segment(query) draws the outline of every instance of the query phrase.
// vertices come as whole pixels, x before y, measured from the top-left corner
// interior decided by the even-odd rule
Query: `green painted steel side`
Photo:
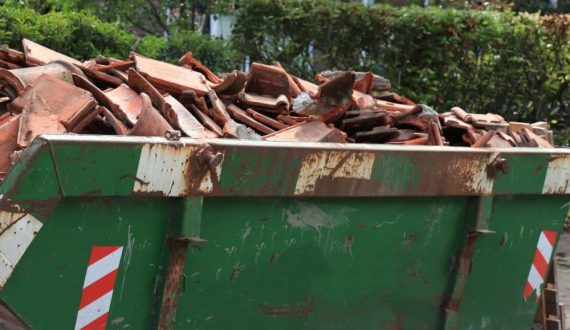
[[[444,318],[440,307],[453,266],[451,256],[459,251],[466,232],[462,220],[465,213],[465,198],[388,198],[384,199],[360,198],[337,200],[328,198],[310,199],[269,199],[223,198],[205,200],[201,236],[208,241],[190,251],[185,270],[186,284],[177,312],[176,329],[261,329],[394,329],[440,328]]]
[[[560,232],[561,220],[565,218],[570,200],[569,196],[556,196],[550,197],[538,195],[534,196],[514,196],[496,197],[493,202],[489,228],[497,234],[483,235],[477,238],[476,251],[474,255],[472,269],[469,275],[465,292],[459,311],[459,329],[527,329],[536,314],[537,307],[534,293],[526,302],[521,298],[541,230],[549,230]]]
[[[534,299],[523,300],[523,292],[541,230],[561,231],[570,199],[567,188],[552,179],[570,177],[570,167],[552,165],[553,160],[564,160],[570,152],[560,150],[553,152],[501,150],[477,151],[427,148],[418,154],[417,149],[370,147],[269,144],[212,141],[208,147],[224,155],[217,178],[215,168],[206,168],[196,159],[204,141],[189,140],[177,143],[156,139],[60,138],[37,139],[0,186],[0,211],[29,213],[44,223],[0,292],[0,299],[34,329],[66,329],[74,327],[90,252],[93,246],[122,245],[123,251],[106,329],[156,329],[163,313],[175,313],[171,329],[470,329],[530,328],[538,305]],[[163,296],[176,297],[171,293],[165,294],[172,253],[171,239],[189,242],[182,275],[179,300],[173,309],[164,310]],[[486,173],[497,157],[506,159],[510,168],[504,173]],[[143,163],[143,155],[156,144],[165,145],[160,154],[149,154],[164,163]],[[188,186],[169,194],[178,183],[173,177],[189,181]],[[188,178],[176,176],[179,169],[189,172]],[[188,162],[180,163],[179,154],[188,155]],[[171,174],[147,175],[162,169]],[[141,184],[140,172],[149,178]],[[5,247],[0,243],[0,254],[6,255]],[[308,164],[325,165],[320,168],[309,168]],[[213,182],[202,181],[202,174]],[[462,273],[461,265],[470,266]]]
[[[116,282],[108,325],[108,329],[122,329],[127,325],[132,329],[151,329],[159,309],[159,295],[161,288],[161,278],[166,262],[167,250],[165,240],[168,230],[168,224],[176,219],[179,214],[174,206],[181,203],[164,199],[131,199],[127,198],[115,200],[106,199],[70,198],[61,202],[44,226],[23,259],[19,262],[7,286],[0,291],[0,298],[10,306],[34,329],[70,329],[74,328],[85,275],[92,246],[118,245],[123,246],[124,250]]]

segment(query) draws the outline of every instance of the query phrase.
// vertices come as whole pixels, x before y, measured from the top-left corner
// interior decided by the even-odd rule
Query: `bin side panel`
[[[532,325],[538,305],[534,293],[525,300],[523,295],[542,231],[555,235],[560,233],[568,208],[569,196],[549,196],[545,195],[523,196],[495,196],[490,222],[490,228],[495,234],[477,236],[471,271],[468,277],[464,294],[459,310],[458,329],[525,329]],[[546,249],[554,253],[555,245]],[[547,267],[543,262],[538,268]]]
[[[0,197],[7,197],[12,201],[18,203],[20,207],[30,206],[27,211],[33,212],[41,201],[52,200],[56,200],[61,197],[59,187],[57,172],[47,142],[41,141],[30,146],[22,156],[22,157],[13,167],[0,186]],[[3,204],[1,209],[6,210]]]
[[[54,145],[54,161],[60,174],[60,183],[62,191],[66,196],[130,196],[136,179],[136,171],[141,153],[141,146],[125,144],[110,144],[80,144]]]
[[[503,172],[499,172],[496,176],[494,180],[493,194],[501,195],[508,194],[518,195],[521,194],[542,194],[545,181],[548,172],[550,156],[549,154],[538,154],[534,155],[518,154],[505,154],[500,156],[505,159],[509,167]]]
[[[0,293],[1,299],[5,302],[34,329],[71,329],[75,327],[86,278],[95,285],[91,291],[92,299],[96,303],[94,295],[104,293],[96,289],[98,279],[109,279],[103,275],[114,267],[109,262],[91,263],[93,247],[102,247],[99,257],[103,258],[104,247],[121,247],[123,251],[119,255],[117,274],[111,299],[110,312],[107,319],[107,329],[121,329],[125,327],[136,329],[150,329],[152,323],[157,317],[162,269],[166,248],[165,240],[167,223],[175,218],[172,199],[146,199],[140,198],[106,199],[68,198],[60,203],[19,262],[6,286]]]
[[[185,289],[180,298],[176,318],[176,329],[249,329],[253,328],[266,329],[375,329],[382,328],[429,329],[438,328],[442,317],[441,306],[448,281],[452,275],[452,257],[461,247],[465,233],[464,218],[467,204],[464,198],[451,197],[447,198],[312,198],[304,199],[282,198],[205,198],[200,236],[208,241],[190,247],[185,270]]]

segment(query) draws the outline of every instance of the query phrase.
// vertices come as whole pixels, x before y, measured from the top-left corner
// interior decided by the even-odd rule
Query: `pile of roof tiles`
[[[390,81],[371,73],[327,71],[317,75],[315,84],[289,74],[277,63],[270,65],[253,63],[249,73],[237,71],[218,76],[188,53],[175,65],[155,60],[133,53],[129,59],[123,60],[99,56],[93,60],[81,62],[28,40],[23,39],[23,53],[4,46],[0,47],[0,152],[0,178],[6,173],[24,148],[39,134],[103,134],[205,138],[225,137],[230,138],[275,141],[314,141],[344,143],[380,143],[410,145],[451,145],[481,147],[552,147],[552,133],[545,122],[531,124],[506,122],[501,116],[493,114],[470,114],[457,107],[446,113],[439,114],[429,108],[390,91]]]

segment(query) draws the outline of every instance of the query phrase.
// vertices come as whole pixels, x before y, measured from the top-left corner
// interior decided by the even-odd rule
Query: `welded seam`
[[[56,159],[54,150],[53,150],[51,142],[48,140],[47,142],[49,151],[51,156],[52,164],[54,168],[54,169],[58,184],[58,189],[59,193],[62,198],[66,196],[66,195],[63,188],[61,176],[59,172],[59,170],[56,164]]]

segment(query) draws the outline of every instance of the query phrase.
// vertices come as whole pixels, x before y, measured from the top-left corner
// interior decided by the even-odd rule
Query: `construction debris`
[[[272,65],[253,63],[249,73],[237,71],[218,76],[187,52],[177,66],[132,53],[129,59],[120,60],[102,56],[82,62],[28,40],[23,39],[23,53],[0,45],[0,151],[3,156],[0,166],[0,178],[4,177],[25,147],[39,134],[105,134],[151,136],[166,136],[173,141],[182,136],[194,138],[214,138],[219,137],[275,141],[301,141],[347,143],[384,143],[388,144],[487,147],[552,147],[552,132],[544,121],[532,124],[511,122],[496,114],[473,114],[455,106],[448,112],[438,114],[432,109],[392,92],[390,80],[369,72],[325,71],[315,77],[316,84],[291,75],[277,62]]]

